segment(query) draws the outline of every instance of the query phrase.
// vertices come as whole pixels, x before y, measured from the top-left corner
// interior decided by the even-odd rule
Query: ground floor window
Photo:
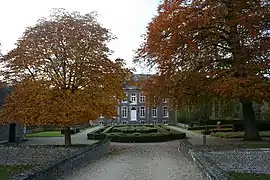
[[[127,121],[122,121],[123,126],[124,125],[127,124]]]
[[[140,124],[145,124],[145,121],[140,121]]]
[[[166,120],[164,120],[163,123],[164,125],[168,125],[168,121]]]
[[[153,124],[156,125],[157,123],[157,121],[153,121]]]
[[[122,108],[122,116],[123,118],[127,118],[127,108],[128,107],[124,106]]]

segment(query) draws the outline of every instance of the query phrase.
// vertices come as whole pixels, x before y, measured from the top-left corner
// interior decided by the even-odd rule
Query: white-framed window
[[[124,125],[127,124],[127,121],[122,121],[123,126]]]
[[[163,123],[164,125],[168,125],[168,121],[166,120],[164,120]]]
[[[143,106],[141,106],[140,109],[140,116],[141,118],[145,118],[146,112],[146,108]]]
[[[130,97],[131,103],[137,103],[137,98],[136,94],[131,94],[131,99]]]
[[[168,103],[168,99],[163,99],[163,103]]]
[[[153,107],[152,110],[152,117],[157,117],[157,107]]]
[[[144,103],[145,101],[145,96],[141,94],[140,97],[140,103]]]
[[[156,125],[157,123],[157,121],[153,121],[153,124]]]
[[[140,121],[140,124],[145,124],[145,121]]]
[[[165,106],[163,108],[163,117],[168,117],[169,116],[168,112],[168,108],[169,107]]]
[[[122,109],[122,118],[127,118],[127,114],[128,108],[125,106],[123,106]]]

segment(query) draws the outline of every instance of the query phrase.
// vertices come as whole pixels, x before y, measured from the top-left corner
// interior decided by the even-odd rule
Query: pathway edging
[[[185,156],[189,158],[190,160],[196,164],[203,173],[205,179],[210,180],[229,180],[227,173],[217,166],[217,164],[209,159],[203,155],[203,152],[196,152],[193,147],[193,146],[188,140],[184,139],[182,140],[180,140],[180,147],[183,152],[184,152]]]
[[[109,151],[110,142],[107,140],[101,140],[84,148],[80,149],[71,155],[62,159],[59,159],[50,163],[46,165],[39,166],[30,170],[14,176],[10,179],[13,180],[55,180],[61,175],[68,172],[77,167],[94,160],[98,159]]]

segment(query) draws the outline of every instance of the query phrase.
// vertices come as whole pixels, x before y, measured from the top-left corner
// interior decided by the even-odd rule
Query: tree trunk
[[[16,123],[10,123],[9,128],[9,138],[8,142],[12,143],[16,142]]]
[[[259,133],[259,132],[256,121],[255,115],[252,104],[252,101],[245,99],[246,100],[241,100],[242,105],[242,109],[244,120],[244,130],[245,132],[244,136],[244,140],[252,141],[256,141],[261,140]]]
[[[67,146],[71,145],[71,132],[70,127],[65,128],[65,132],[64,130],[65,134],[65,146]]]

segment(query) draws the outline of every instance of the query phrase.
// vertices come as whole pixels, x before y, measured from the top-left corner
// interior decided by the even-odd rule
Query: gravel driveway
[[[122,144],[112,143],[112,147],[115,151],[104,157],[86,166],[76,170],[59,178],[59,180],[131,180],[202,180],[203,178],[201,172],[182,155],[178,151],[179,141],[171,141],[173,142],[159,143],[137,144]]]
[[[0,148],[1,155],[0,158],[0,165],[10,165],[29,164],[38,165],[45,164],[50,161],[55,160],[59,158],[65,157],[70,155],[79,149],[80,148],[73,147],[75,148],[56,147],[52,147],[38,146],[5,146],[1,145]]]

